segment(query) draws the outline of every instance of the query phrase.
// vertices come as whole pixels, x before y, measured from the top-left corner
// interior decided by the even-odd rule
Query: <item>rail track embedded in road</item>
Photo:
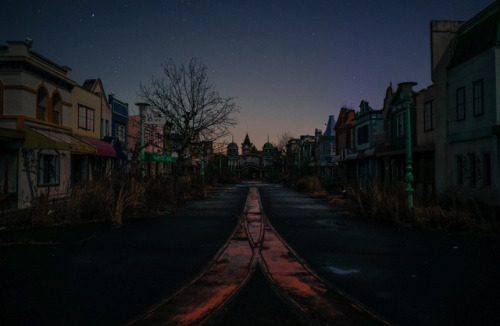
[[[279,235],[272,226],[263,211],[258,188],[250,187],[243,215],[230,237],[211,262],[198,277],[130,323],[129,326],[150,325],[200,325],[207,322],[220,311],[247,283],[258,264],[275,291],[312,324],[325,325],[389,325],[389,323],[337,290],[312,271],[307,265]]]

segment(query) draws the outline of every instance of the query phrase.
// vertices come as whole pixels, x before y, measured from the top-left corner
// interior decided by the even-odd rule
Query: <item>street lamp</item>
[[[412,165],[411,136],[411,122],[410,107],[413,102],[412,93],[412,87],[418,84],[415,82],[405,82],[403,83],[397,84],[401,91],[400,93],[400,97],[406,109],[406,128],[405,132],[406,140],[406,172],[404,178],[406,185],[405,191],[407,198],[407,204],[409,208],[413,208],[413,197],[414,189],[412,188],[412,184],[414,181],[413,169]]]
[[[139,108],[140,119],[141,127],[140,151],[140,159],[142,163],[142,175],[145,176],[145,172],[144,161],[145,160],[144,153],[144,125],[146,108],[150,105],[146,103],[136,103],[136,104]]]

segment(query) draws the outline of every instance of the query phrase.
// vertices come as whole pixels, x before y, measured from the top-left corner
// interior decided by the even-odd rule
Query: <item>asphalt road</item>
[[[67,230],[43,230],[24,232],[0,230],[0,325],[123,325],[184,285],[200,272],[231,234],[244,207],[248,184],[224,187],[207,200],[190,202],[177,212],[162,217],[133,223],[117,229],[95,225]],[[398,325],[500,325],[500,240],[497,236],[446,235],[398,228],[393,226],[364,221],[337,214],[336,208],[281,186],[258,184],[264,211],[276,230],[308,263],[318,274],[359,302]],[[303,321],[271,290],[261,272],[257,271],[249,283],[222,312],[212,320],[212,325],[301,325]]]
[[[133,223],[117,229],[95,225],[66,230],[36,230],[25,232],[0,231],[0,325],[123,325],[195,277],[215,254],[231,233],[244,206],[247,190],[246,186],[224,187],[208,200],[190,202],[177,212],[161,217]]]
[[[263,184],[259,189],[265,213],[277,231],[309,264],[314,270],[335,286],[396,324],[405,325],[500,325],[500,237],[490,236],[444,234],[405,229],[373,222],[363,221],[343,215],[336,214],[336,208],[283,187]]]

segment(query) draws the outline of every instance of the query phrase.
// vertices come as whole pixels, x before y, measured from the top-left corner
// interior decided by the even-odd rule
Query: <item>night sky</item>
[[[106,93],[113,92],[135,112],[139,84],[148,82],[152,76],[160,76],[160,64],[172,59],[179,64],[195,56],[208,67],[210,80],[224,97],[233,97],[240,108],[239,123],[233,130],[234,141],[241,144],[247,131],[252,142],[260,149],[269,136],[271,143],[285,130],[297,137],[302,134],[314,134],[315,127],[324,130],[329,115],[337,115],[343,104],[357,109],[361,100],[367,100],[373,109],[381,109],[385,92],[390,82],[417,81],[416,91],[430,86],[430,20],[467,20],[489,5],[494,0],[380,0],[344,0],[214,1],[124,1],[44,1],[2,0],[0,8],[0,41],[23,40],[27,37],[34,39],[33,50],[61,65],[72,68],[72,79],[81,85],[85,79],[101,77]]]

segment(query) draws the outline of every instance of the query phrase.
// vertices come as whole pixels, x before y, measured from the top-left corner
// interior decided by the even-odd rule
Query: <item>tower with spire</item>
[[[242,155],[251,153],[253,145],[253,143],[251,143],[249,138],[248,133],[247,133],[243,143],[242,144]]]

